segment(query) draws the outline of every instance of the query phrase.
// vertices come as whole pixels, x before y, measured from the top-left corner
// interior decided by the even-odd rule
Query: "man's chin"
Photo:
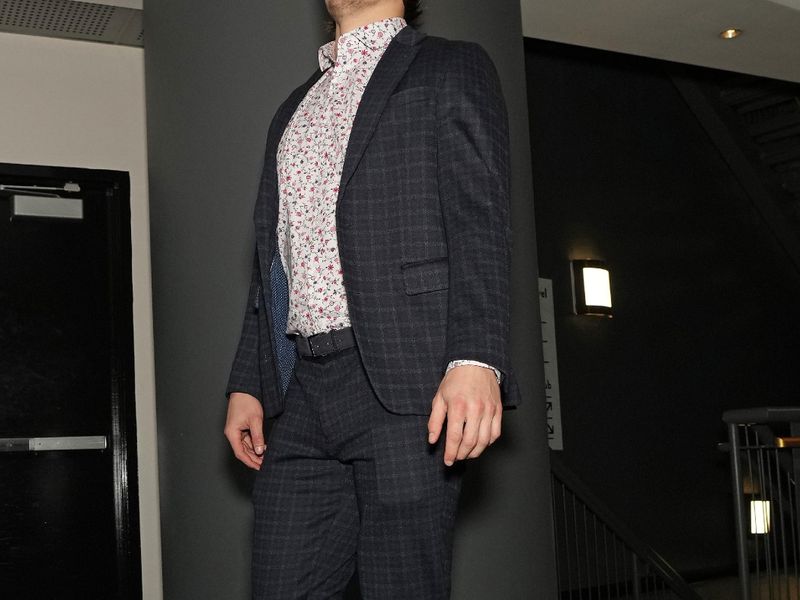
[[[343,17],[352,15],[361,10],[380,4],[383,0],[325,0],[326,8],[331,19],[336,21]]]

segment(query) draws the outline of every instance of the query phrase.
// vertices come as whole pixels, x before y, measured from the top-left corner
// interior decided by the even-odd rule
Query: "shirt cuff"
[[[467,365],[479,366],[484,368],[491,369],[494,373],[496,377],[498,385],[500,385],[502,380],[502,373],[497,369],[485,363],[479,361],[469,360],[453,360],[447,365],[446,372],[448,372],[453,368],[458,366]]]

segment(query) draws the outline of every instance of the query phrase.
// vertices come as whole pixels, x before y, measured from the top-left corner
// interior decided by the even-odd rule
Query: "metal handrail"
[[[579,477],[566,466],[558,455],[551,452],[550,462],[552,475],[562,483],[624,543],[633,554],[637,556],[642,563],[646,565],[665,583],[667,587],[681,599],[690,600],[701,600],[701,597],[665,559],[646,543],[620,518],[599,498],[589,488]]]
[[[781,560],[787,566],[787,549],[791,551],[790,555],[797,576],[797,549],[800,544],[796,523],[800,516],[798,504],[794,499],[800,497],[796,482],[800,469],[798,451],[793,448],[800,448],[800,407],[761,407],[757,408],[730,410],[723,413],[723,420],[727,425],[728,430],[736,529],[740,595],[741,600],[749,600],[752,594],[750,567],[755,564],[756,574],[760,576],[760,561],[765,559],[770,599],[772,595],[773,562],[776,568]],[[749,481],[752,496],[753,477],[765,488],[769,499],[777,503],[775,512],[790,522],[788,540],[782,527],[780,532],[781,542],[774,540],[771,547],[764,543],[764,557],[759,557],[759,543],[748,539],[748,509],[746,503],[745,480]],[[769,425],[789,425],[790,435],[776,434]],[[752,558],[749,550],[754,549],[756,555]],[[785,492],[780,484],[785,480]],[[772,535],[769,531],[759,533]]]
[[[757,423],[800,423],[800,408],[796,407],[760,407],[754,408],[728,410],[723,413],[723,421],[728,424],[743,425]]]

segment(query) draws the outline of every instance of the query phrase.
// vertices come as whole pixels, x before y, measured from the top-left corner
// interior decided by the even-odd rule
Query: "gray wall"
[[[316,48],[323,40],[321,0],[239,0],[234,6],[210,0],[174,0],[145,6],[146,56],[158,413],[165,598],[247,598],[248,590],[251,473],[233,461],[222,434],[226,406],[222,392],[238,335],[253,241],[251,218],[269,119],[281,100],[315,67]],[[536,285],[536,264],[526,98],[519,4],[514,0],[496,0],[488,12],[481,1],[431,1],[423,24],[427,32],[482,42],[495,60],[501,75],[511,115],[514,174],[514,315],[513,354],[528,403],[504,419],[505,436],[485,458],[472,464],[466,481],[456,548],[454,599],[554,597],[548,471],[545,443]]]

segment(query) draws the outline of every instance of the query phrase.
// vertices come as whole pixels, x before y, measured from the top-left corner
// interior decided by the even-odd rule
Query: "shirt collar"
[[[383,53],[394,38],[407,24],[401,16],[370,23],[343,34],[339,38],[324,45],[319,49],[318,54],[320,69],[324,71],[328,68],[341,65],[349,50],[358,49],[368,55],[379,56]]]

